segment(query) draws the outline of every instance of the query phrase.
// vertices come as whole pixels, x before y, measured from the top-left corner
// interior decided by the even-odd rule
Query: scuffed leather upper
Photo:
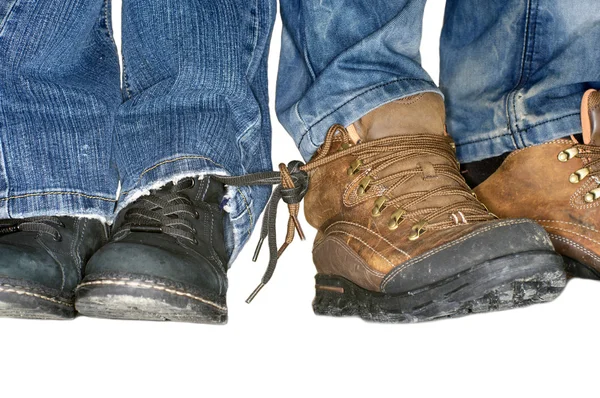
[[[463,223],[459,216],[455,215],[457,222],[450,227],[428,230],[413,242],[407,238],[418,219],[405,219],[395,231],[387,228],[393,208],[387,209],[380,217],[372,217],[373,202],[389,187],[380,187],[361,196],[357,195],[358,184],[369,171],[365,170],[355,175],[348,175],[348,167],[356,159],[350,154],[340,158],[329,164],[312,170],[310,174],[310,187],[305,199],[305,214],[310,224],[319,230],[313,249],[313,257],[318,273],[341,276],[368,290],[397,293],[427,285],[456,273],[473,265],[473,261],[482,261],[525,250],[549,250],[552,246],[540,226],[525,220],[474,222]],[[438,156],[425,154],[420,157],[401,160],[394,166],[400,169],[414,166],[421,167],[422,173],[403,185],[403,192],[426,192],[451,183],[448,179],[431,173],[432,165],[448,164],[446,160]],[[414,115],[408,124],[411,128],[402,130],[408,134],[418,127],[418,119],[426,116],[421,112],[410,112],[411,107],[421,107],[443,111],[443,105],[438,105],[441,99],[433,93],[395,105],[409,109],[401,116],[405,119]],[[429,206],[445,206],[457,201],[456,196],[434,197],[420,205],[423,209]],[[431,123],[422,125],[421,133],[444,134],[443,118],[436,114],[427,120],[436,120],[437,131],[431,131]],[[486,244],[496,238],[493,250],[481,250]],[[340,141],[330,149],[330,154],[343,149]],[[523,233],[530,235],[535,239],[522,239]],[[394,126],[388,119],[384,124]]]
[[[101,221],[82,218],[60,217],[62,224],[56,228],[62,237],[58,242],[50,235],[37,232],[19,232],[0,236],[0,280],[17,282],[28,287],[36,287],[45,288],[47,294],[53,294],[69,297],[82,278],[82,270],[86,262],[98,248],[108,241],[107,228]]]

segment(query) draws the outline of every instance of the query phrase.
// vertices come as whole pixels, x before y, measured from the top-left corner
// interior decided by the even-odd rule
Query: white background
[[[308,241],[296,241],[284,255],[272,280],[250,306],[243,302],[260,280],[267,262],[266,251],[257,264],[250,261],[257,237],[253,238],[230,272],[229,323],[225,326],[102,320],[83,318],[62,322],[46,321],[0,320],[0,397],[146,397],[221,396],[244,397],[438,396],[475,397],[565,397],[598,396],[597,369],[599,351],[597,337],[600,331],[600,282],[572,280],[563,295],[552,303],[523,309],[413,325],[382,325],[351,318],[341,319],[314,316],[311,307],[314,290],[314,269],[310,254],[314,233],[305,222]],[[427,7],[422,48],[424,66],[436,80],[438,75],[438,43],[443,14],[443,0],[430,0]],[[300,158],[296,149],[274,115],[274,164]],[[279,20],[274,32],[270,63],[271,97],[273,101],[281,30]],[[114,1],[115,36],[119,37],[120,1]],[[285,217],[281,217],[281,231],[285,230]]]

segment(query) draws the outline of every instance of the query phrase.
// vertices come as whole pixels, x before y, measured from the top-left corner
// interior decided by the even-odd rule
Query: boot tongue
[[[581,110],[582,128],[584,143],[596,146],[600,146],[600,92],[592,89],[585,93],[582,101]]]
[[[392,136],[422,134],[445,135],[445,112],[443,98],[437,93],[423,93],[401,99],[384,105],[372,111],[347,128],[354,143],[360,141],[371,141]]]

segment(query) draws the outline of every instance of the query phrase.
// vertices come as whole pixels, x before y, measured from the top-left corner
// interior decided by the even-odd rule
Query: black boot
[[[75,317],[74,300],[74,290],[81,280],[83,267],[92,254],[108,241],[107,227],[99,220],[65,217],[34,217],[36,218],[5,220],[0,221],[0,316],[9,317],[44,319],[68,319]]]
[[[224,185],[209,178],[201,179],[187,178],[176,184],[170,184],[139,199],[122,210],[117,216],[110,242],[94,255],[86,266],[85,278],[77,289],[76,309],[84,315],[107,318],[147,320],[163,320],[204,323],[225,323],[227,319],[226,295],[227,285],[226,275],[228,259],[224,242],[224,212],[220,205],[225,193]]]

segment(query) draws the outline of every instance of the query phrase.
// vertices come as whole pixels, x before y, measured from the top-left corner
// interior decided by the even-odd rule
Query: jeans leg
[[[466,163],[500,155],[507,152],[581,132],[579,111],[581,98],[586,89],[600,87],[600,2],[593,0],[579,0],[573,1],[550,0],[448,0],[441,44],[441,87],[445,95],[448,109],[448,130],[456,140],[459,159]]]
[[[125,0],[123,9],[124,101],[117,114],[115,149],[123,189],[117,211],[151,189],[186,176],[200,176],[208,174],[239,175],[272,169],[270,149],[271,143],[267,83],[267,54],[276,8],[275,0]],[[231,187],[225,208],[229,213],[226,223],[227,246],[233,260],[248,238],[270,194],[270,189],[263,187]]]
[[[280,0],[283,25],[282,46],[278,81],[276,106],[279,119],[294,139],[304,158],[308,160],[322,143],[328,128],[335,123],[349,125],[379,106],[403,97],[426,91],[439,92],[435,85],[421,66],[419,50],[425,0]]]
[[[0,5],[0,218],[19,218],[44,215],[60,215],[83,216],[110,219],[114,210],[118,179],[116,168],[111,165],[111,147],[114,115],[120,102],[119,74],[118,59],[111,32],[108,0],[3,0]]]

